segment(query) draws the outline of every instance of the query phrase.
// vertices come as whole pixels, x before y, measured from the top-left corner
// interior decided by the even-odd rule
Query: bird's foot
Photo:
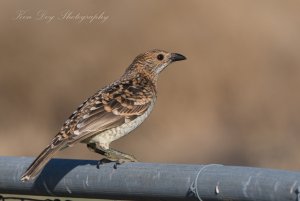
[[[102,158],[104,159],[100,159],[97,163],[97,169],[100,169],[100,166],[106,163],[108,163],[112,162],[112,161],[106,158]]]

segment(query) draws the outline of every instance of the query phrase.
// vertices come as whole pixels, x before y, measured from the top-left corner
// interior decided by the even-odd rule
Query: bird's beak
[[[186,60],[186,57],[180,54],[176,53],[171,53],[171,61],[174,62],[175,61]]]

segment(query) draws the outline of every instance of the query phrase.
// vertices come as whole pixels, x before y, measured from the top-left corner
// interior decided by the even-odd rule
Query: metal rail
[[[24,183],[20,181],[20,176],[33,160],[33,158],[23,157],[0,157],[0,194],[38,195],[83,198],[133,199],[139,200],[147,198],[153,199],[172,200],[182,199],[191,200],[201,200],[205,201],[210,200],[255,201],[283,201],[287,200],[300,201],[300,172],[245,167],[214,165],[165,164],[141,163],[127,163],[114,167],[114,163],[103,164],[97,167],[98,161],[84,160],[52,159],[44,169],[40,175],[36,180]]]

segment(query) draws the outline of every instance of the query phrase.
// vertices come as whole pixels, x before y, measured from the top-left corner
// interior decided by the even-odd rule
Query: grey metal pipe
[[[124,199],[141,199],[147,198],[154,199],[156,198],[170,200],[180,199],[195,200],[221,200],[244,201],[286,201],[284,200],[300,201],[300,173],[296,172],[256,168],[229,166],[213,165],[161,164],[139,163],[128,163],[120,165],[115,168],[113,163],[102,164],[97,169],[97,161],[87,160],[52,159],[44,169],[39,177],[34,181],[23,183],[19,180],[21,175],[33,160],[33,158],[23,157],[0,157],[0,194],[15,194],[57,196],[70,197]]]

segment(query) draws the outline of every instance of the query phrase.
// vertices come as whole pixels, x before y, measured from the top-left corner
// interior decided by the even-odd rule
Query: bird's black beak
[[[180,54],[176,53],[171,53],[171,61],[174,62],[175,61],[186,60],[186,57]]]

